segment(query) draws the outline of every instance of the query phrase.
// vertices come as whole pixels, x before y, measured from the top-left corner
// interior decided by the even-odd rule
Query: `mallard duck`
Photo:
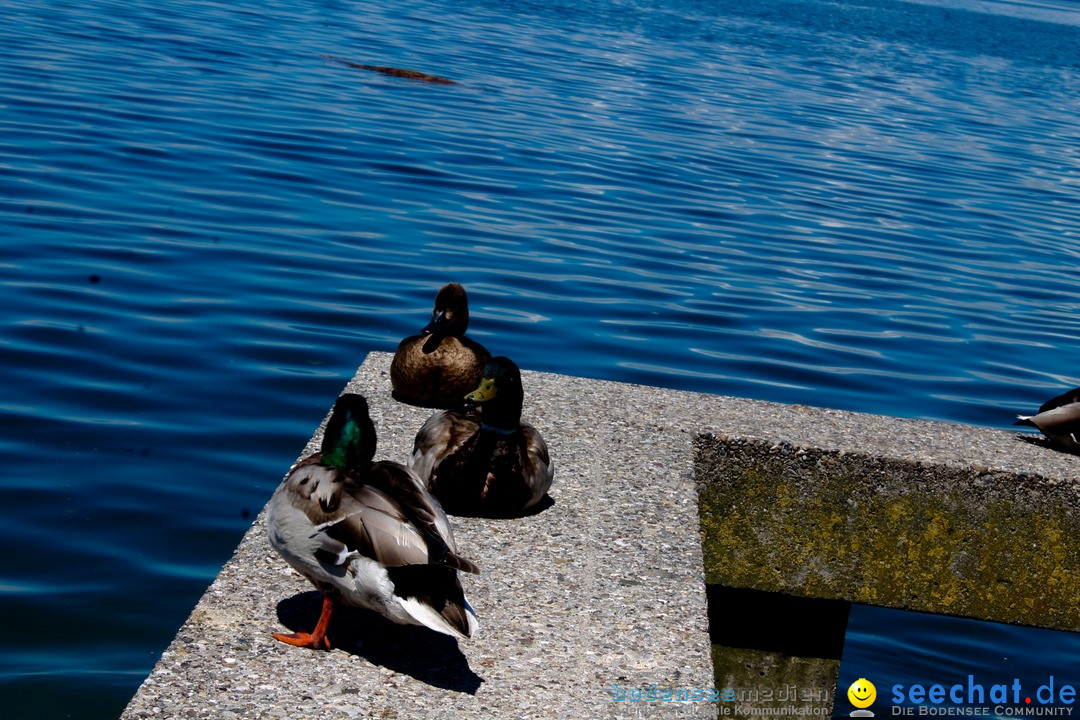
[[[477,629],[476,615],[464,596],[458,572],[478,573],[478,567],[458,554],[447,517],[415,473],[402,464],[389,461],[372,462],[377,438],[364,396],[346,393],[336,401],[319,451],[294,465],[271,499],[266,520],[270,542],[292,567],[309,579],[324,596],[321,616],[312,632],[276,633],[274,638],[293,645],[329,649],[326,631],[336,601],[374,610],[398,623],[422,625],[457,638],[471,637]]]
[[[480,406],[475,410],[448,410],[433,414],[421,428],[416,437],[410,464],[449,513],[503,516],[516,514],[538,503],[550,487],[554,472],[547,445],[539,432],[532,426],[521,422],[523,391],[519,368],[509,358],[494,357],[485,365],[479,386],[465,398]]]
[[[1080,388],[1075,388],[1049,400],[1040,407],[1038,414],[1031,416],[1019,416],[1015,424],[1036,427],[1057,447],[1080,454]]]
[[[431,320],[420,334],[406,338],[400,342],[391,365],[391,380],[395,399],[409,404],[427,407],[447,408],[460,405],[465,394],[476,386],[483,368],[491,354],[481,345],[465,336],[469,317],[467,297],[464,289],[459,283],[450,283],[441,288],[437,295]]]

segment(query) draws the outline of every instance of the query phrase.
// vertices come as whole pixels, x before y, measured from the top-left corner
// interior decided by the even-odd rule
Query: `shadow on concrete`
[[[541,513],[554,506],[555,502],[554,499],[548,494],[546,493],[536,504],[529,508],[516,514],[515,517],[530,517]]]
[[[327,635],[332,647],[361,657],[376,665],[407,675],[435,687],[475,695],[484,680],[473,672],[456,639],[423,627],[397,624],[372,611],[336,604]],[[322,594],[312,590],[283,600],[277,606],[278,620],[291,631],[312,631],[319,617],[322,605]],[[298,652],[320,652],[313,650],[296,648]]]
[[[779,593],[709,584],[706,589],[709,613],[711,643],[715,645],[780,653],[789,656],[809,658],[841,659],[846,628],[851,603],[841,600],[801,597]]]
[[[1038,435],[1026,433],[1017,433],[1015,437],[1019,441],[1033,445],[1068,454],[1076,455],[1080,456],[1080,452],[1076,452],[1056,445],[1043,435]]]
[[[556,503],[549,494],[545,492],[542,498],[533,506],[523,510],[503,512],[487,510],[480,512],[471,512],[468,508],[452,507],[445,513],[451,517],[484,517],[499,520],[508,520],[521,517],[530,517],[540,514]]]
[[[536,504],[526,509],[510,512],[499,512],[495,511],[473,512],[464,511],[457,509],[453,511],[447,510],[447,514],[456,517],[477,517],[493,519],[514,519],[535,516],[545,511],[554,506],[555,502],[549,494],[545,494]]]

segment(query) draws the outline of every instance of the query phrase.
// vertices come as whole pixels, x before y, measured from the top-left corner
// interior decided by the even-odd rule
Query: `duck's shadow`
[[[1050,443],[1044,437],[1026,433],[1015,433],[1014,438],[1018,441],[1041,447],[1050,448]]]
[[[469,666],[455,639],[424,627],[401,625],[391,622],[377,613],[337,603],[327,635],[332,647],[363,658],[372,663],[412,677],[435,687],[475,695],[483,681]],[[322,593],[313,591],[299,594],[278,602],[277,613],[280,623],[292,631],[310,631],[318,620],[322,606]]]
[[[1017,440],[1026,443],[1051,450],[1068,454],[1080,456],[1080,453],[1067,448],[1059,447],[1044,436],[1025,433],[1017,433],[1015,436]]]
[[[493,519],[518,519],[538,515],[555,505],[555,501],[546,493],[535,505],[523,510],[508,510],[504,511],[494,510],[475,511],[465,508],[455,508],[447,510],[448,514],[458,517],[475,517]]]

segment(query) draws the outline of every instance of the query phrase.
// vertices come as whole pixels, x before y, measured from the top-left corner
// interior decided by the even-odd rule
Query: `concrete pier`
[[[718,686],[831,687],[836,683],[847,611],[851,602],[1067,630],[1080,630],[1080,500],[1074,469],[1061,467],[1061,459],[1078,459],[1025,443],[1008,433],[892,420],[893,429],[928,443],[908,457],[881,452],[881,443],[852,451],[707,434],[698,437],[695,476],[698,481],[705,567],[712,606],[751,606],[760,623],[729,641],[720,627],[713,627],[714,660]],[[1037,449],[1027,469],[1012,468],[999,451],[1024,455]],[[803,706],[827,710],[832,707],[832,693],[810,694]],[[998,460],[951,462],[949,455]],[[775,617],[788,624],[777,629]]]
[[[773,685],[784,681],[775,668],[791,666],[759,651],[736,658],[711,640],[707,596],[726,604],[725,587],[877,603],[898,587],[897,597],[971,597],[938,609],[973,614],[980,608],[973,590],[988,577],[980,568],[998,530],[979,535],[980,518],[951,532],[928,514],[932,499],[894,517],[894,530],[916,522],[920,538],[939,526],[942,534],[913,557],[941,566],[905,593],[902,549],[872,561],[830,539],[832,530],[851,532],[862,509],[875,505],[872,517],[892,517],[885,498],[938,493],[972,502],[1001,497],[1029,514],[1007,515],[994,528],[1027,523],[1047,558],[1030,570],[1055,588],[1011,586],[1032,600],[1012,603],[994,617],[1078,630],[1075,600],[1057,609],[1077,578],[1075,532],[1080,489],[1077,458],[1022,440],[1018,433],[785,405],[525,371],[526,416],[547,438],[556,467],[551,506],[532,516],[511,520],[451,518],[460,551],[481,565],[482,575],[464,577],[466,593],[481,618],[480,635],[462,643],[424,629],[398,626],[364,611],[341,612],[331,624],[331,653],[288,647],[269,636],[274,630],[310,628],[319,611],[320,597],[270,549],[260,516],[123,713],[122,718],[544,718],[715,717],[724,704],[706,699],[713,688]],[[406,460],[416,431],[431,412],[397,403],[390,397],[389,354],[373,352],[344,389],[367,396],[380,439],[376,459]],[[741,624],[731,607],[712,608],[714,623]],[[828,664],[809,673],[832,697]],[[698,488],[701,492],[705,557],[699,532]],[[806,508],[810,531],[800,531],[799,508]],[[721,667],[740,670],[714,677],[713,654]],[[851,582],[836,563],[860,568]],[[316,450],[321,429],[303,454]],[[814,471],[834,465],[852,472]],[[895,478],[897,467],[917,470]],[[995,579],[1008,582],[1007,567]],[[951,545],[958,531],[965,542]]]

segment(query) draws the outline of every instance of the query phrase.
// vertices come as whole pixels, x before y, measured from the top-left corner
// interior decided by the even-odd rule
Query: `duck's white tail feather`
[[[478,629],[478,622],[475,612],[466,600],[465,607],[465,615],[467,619],[468,633],[464,634],[435,609],[415,598],[400,598],[399,602],[402,608],[414,619],[420,624],[438,632],[443,633],[461,639],[467,639],[475,635]]]

